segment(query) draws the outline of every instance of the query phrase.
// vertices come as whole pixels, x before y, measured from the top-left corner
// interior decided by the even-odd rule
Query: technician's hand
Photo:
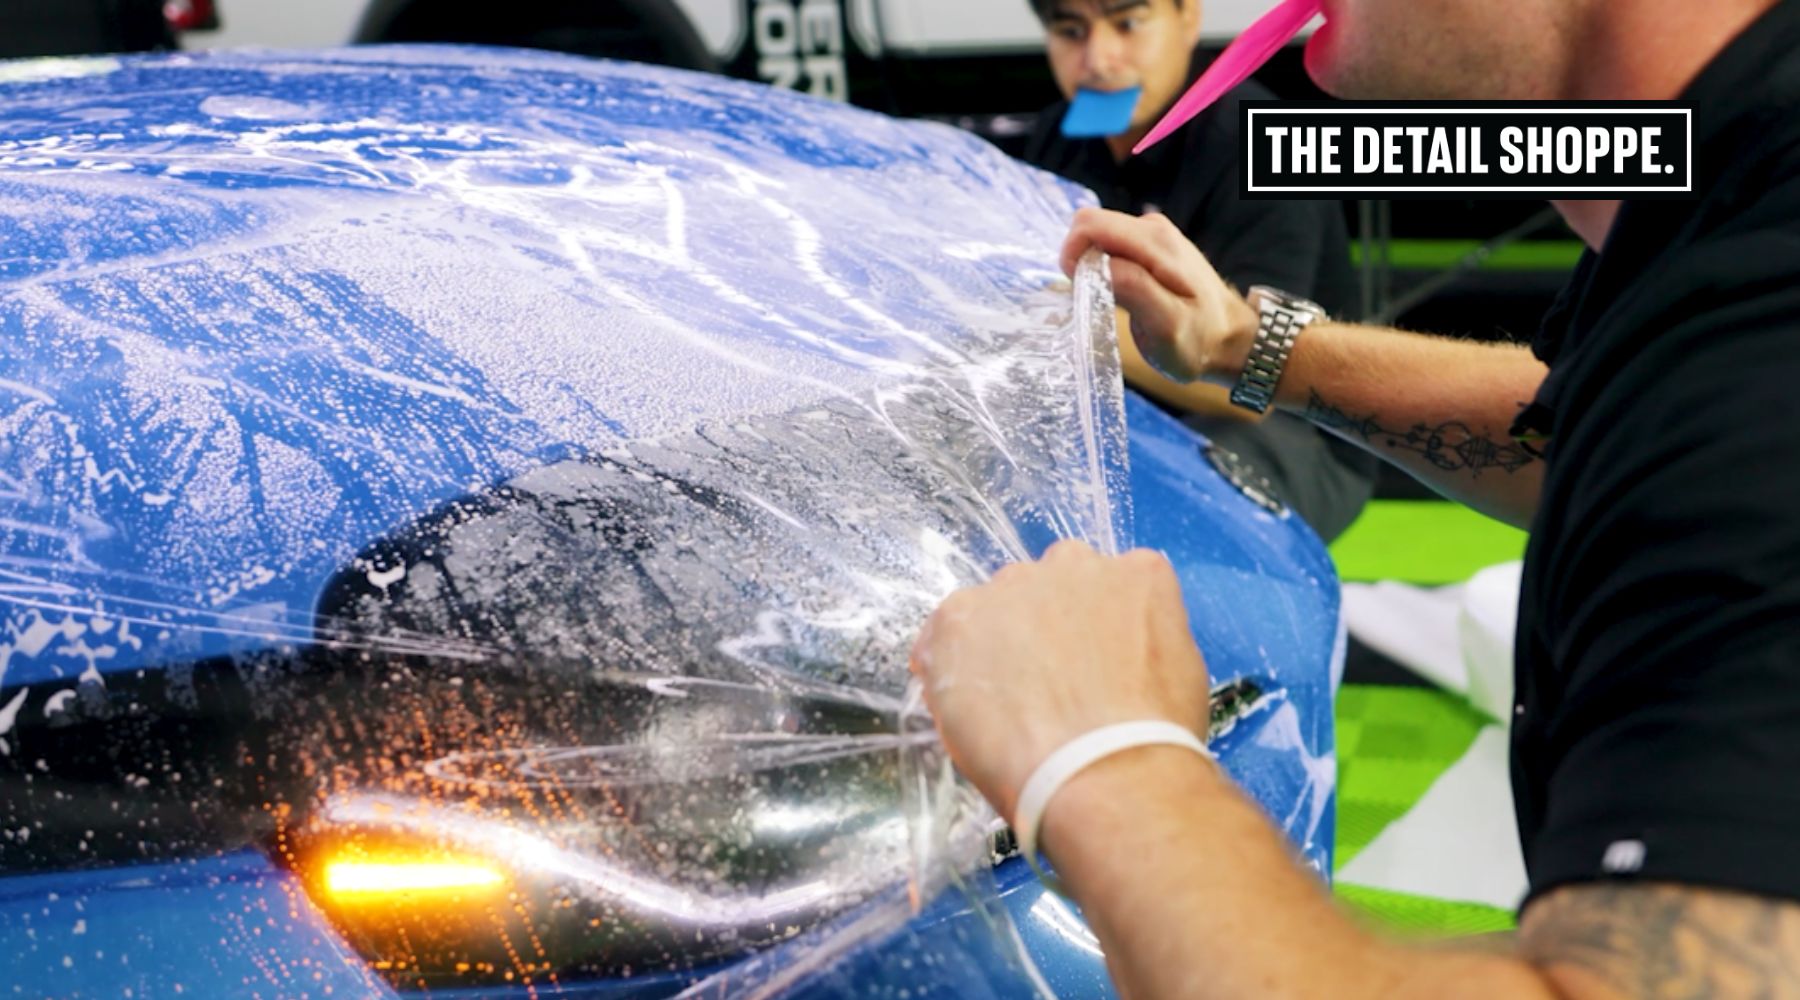
[[[953,593],[927,621],[913,649],[911,663],[954,763],[1009,821],[1019,794],[1034,769],[1062,744],[1093,729],[1119,722],[1152,719],[1175,721],[1204,738],[1209,710],[1207,669],[1190,635],[1176,575],[1165,557],[1145,549],[1109,558],[1078,542],[1064,541],[1051,548],[1040,562],[1008,565],[985,584]]]
[[[1075,264],[1086,250],[1093,246],[1109,254],[1116,301],[1131,315],[1131,336],[1147,362],[1175,381],[1188,383],[1204,377],[1227,384],[1236,378],[1243,366],[1257,327],[1257,312],[1219,277],[1205,257],[1170,220],[1159,214],[1135,217],[1114,211],[1090,208],[1078,211],[1060,256],[1063,270],[1072,276]]]

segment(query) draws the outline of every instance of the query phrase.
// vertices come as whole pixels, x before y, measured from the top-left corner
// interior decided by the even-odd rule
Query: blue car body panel
[[[189,995],[219,996],[290,989],[300,973],[316,995],[391,995],[307,901],[295,878],[255,851],[193,862],[0,879],[0,947],[5,947],[14,996],[65,995],[82,974],[147,997],[182,983]],[[1131,478],[1139,543],[1167,552],[1182,579],[1197,637],[1254,642],[1256,620],[1237,621],[1216,602],[1200,597],[1227,572],[1247,614],[1296,600],[1288,590],[1307,590],[1333,578],[1328,559],[1309,534],[1261,510],[1203,463],[1200,443],[1180,424],[1133,394],[1126,409],[1131,428]],[[1285,733],[1264,734],[1257,724],[1234,733],[1228,756],[1233,772],[1264,800],[1322,811],[1323,818],[1304,854],[1323,871],[1328,871],[1335,819],[1330,783],[1320,794],[1316,767],[1331,767],[1329,716],[1303,707],[1329,703],[1333,634],[1323,629],[1292,651],[1305,656],[1276,674],[1297,707],[1296,720],[1308,725],[1298,752]],[[1013,858],[996,869],[1001,898],[1045,980],[1062,997],[1114,996],[1098,945],[1069,902],[1044,890],[1021,861]],[[620,981],[536,987],[539,996],[606,999],[668,996],[696,978],[692,972],[667,972]],[[1215,528],[1221,517],[1290,557],[1286,563],[1252,568],[1243,561],[1243,544]],[[864,982],[870,994],[907,985],[905,980],[883,981],[880,956],[861,956],[843,975]],[[952,898],[921,920],[925,934],[954,932],[943,925],[978,919]],[[1251,650],[1212,645],[1214,663],[1245,658]],[[511,995],[505,990],[432,991],[437,995],[488,997]],[[104,962],[114,960],[98,977],[89,961]]]
[[[784,380],[746,376],[740,392],[702,386],[679,399],[605,390],[609,372],[479,353],[434,327],[436,307],[473,330],[533,307],[529,297],[496,303],[478,273],[467,290],[444,284],[450,251],[422,251],[416,276],[432,294],[406,288],[408,261],[361,259],[386,227],[438,220],[424,237],[544,269],[544,289],[614,303],[651,290],[673,323],[719,331],[773,371],[817,364],[855,391],[880,389],[883,366],[913,364],[971,318],[943,302],[1023,299],[1052,275],[1057,224],[1086,196],[955,134],[723,80],[533,54],[398,48],[322,55],[246,54],[75,62],[0,77],[0,207],[0,317],[0,741],[21,712],[52,715],[59,706],[24,697],[50,683],[84,684],[193,659],[310,641],[308,617],[328,580],[394,527],[476,491],[567,459],[720,421],[793,412]],[[1215,743],[1223,763],[1320,872],[1329,872],[1333,828],[1332,683],[1342,658],[1334,571],[1319,541],[1298,519],[1260,507],[1207,462],[1205,440],[1129,392],[1122,403],[1127,449],[1086,442],[1112,501],[1098,522],[1009,510],[1027,555],[1070,533],[1154,547],[1170,555],[1215,682],[1247,678],[1268,694]],[[300,881],[258,849],[181,860],[0,874],[0,957],[12,995],[376,995],[393,992],[308,900]],[[558,247],[552,191],[581,190],[570,212],[644,213],[645,204],[591,179],[594,155],[666,196],[717,169],[702,157],[651,141],[666,132],[767,174],[782,157],[817,176],[899,177],[890,190],[968,188],[972,200],[1025,206],[1032,221],[1003,249],[966,244],[961,263],[922,271],[883,267],[883,256],[931,258],[941,247],[887,244],[868,221],[825,230],[823,263],[783,260],[731,226],[681,251],[750,287],[794,288],[795,307],[834,332],[833,343],[796,343],[788,322],[731,290],[666,269],[665,250],[625,246],[596,266],[592,248]],[[1110,995],[1097,947],[1067,903],[1045,893],[1016,858],[995,869],[995,889],[1043,979],[1062,996]],[[817,994],[906,995],[908,951],[973,933],[981,917],[947,892],[899,933],[846,955]],[[535,988],[541,996],[663,996],[715,969],[710,966]],[[765,177],[743,181],[762,225],[797,225],[779,199],[805,199],[804,180],[772,197]],[[318,505],[258,507],[281,477],[311,477]],[[666,362],[703,370],[710,347],[672,338]],[[235,515],[208,520],[201,482]],[[938,983],[941,995],[977,995],[975,972],[959,988]],[[498,986],[448,995],[510,995]],[[724,207],[694,200],[697,217]],[[1055,490],[1021,478],[1020,492]]]

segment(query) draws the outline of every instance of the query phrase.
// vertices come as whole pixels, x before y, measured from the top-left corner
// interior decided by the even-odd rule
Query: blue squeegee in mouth
[[[1077,91],[1061,124],[1061,133],[1068,138],[1095,138],[1115,136],[1124,133],[1129,128],[1137,102],[1142,91],[1141,86],[1109,91],[1093,90],[1084,88]]]

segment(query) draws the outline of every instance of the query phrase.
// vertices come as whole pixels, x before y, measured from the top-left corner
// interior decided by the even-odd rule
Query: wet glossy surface
[[[1248,679],[1261,694],[1216,745],[1227,765],[1315,863],[1328,870],[1336,581],[1311,532],[1254,505],[1205,464],[1196,437],[1119,388],[1108,291],[1097,268],[1062,286],[1054,253],[1080,193],[959,133],[707,77],[534,54],[445,49],[380,49],[320,55],[198,56],[0,66],[0,655],[0,949],[22,994],[208,992],[520,987],[620,996],[706,979],[708,994],[1019,995],[1048,980],[1068,996],[1105,990],[1091,936],[1009,864],[986,870],[987,813],[958,790],[906,700],[905,652],[920,619],[945,594],[1062,537],[1169,550],[1216,680]],[[496,896],[337,898],[323,884],[332,859],[474,858],[494,869]]]

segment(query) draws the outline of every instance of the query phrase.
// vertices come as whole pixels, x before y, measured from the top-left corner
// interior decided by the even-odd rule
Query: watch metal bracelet
[[[1250,291],[1250,296],[1257,301],[1259,323],[1245,365],[1230,393],[1231,403],[1259,414],[1266,412],[1273,403],[1276,388],[1298,335],[1307,325],[1324,317],[1324,310],[1315,303],[1265,286],[1255,286]]]

